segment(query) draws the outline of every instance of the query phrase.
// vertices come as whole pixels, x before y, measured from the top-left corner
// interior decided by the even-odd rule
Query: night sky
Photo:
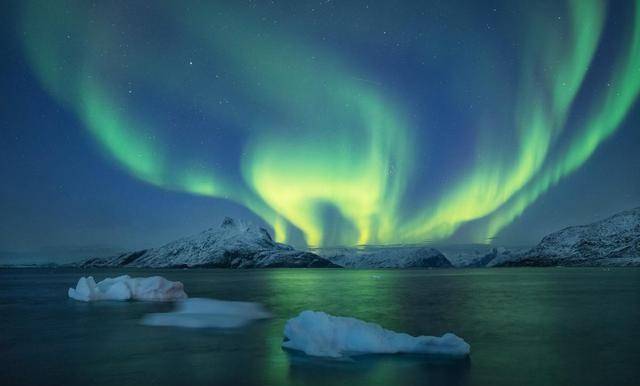
[[[381,1],[240,1],[218,2],[106,1],[26,1],[3,2],[1,16],[0,261],[47,257],[57,259],[152,246],[217,225],[228,215],[270,227],[277,240],[300,246],[417,243],[459,243],[534,244],[545,234],[565,226],[592,221],[640,204],[640,110],[637,99],[640,88],[640,3],[629,1],[421,1],[400,3]]]

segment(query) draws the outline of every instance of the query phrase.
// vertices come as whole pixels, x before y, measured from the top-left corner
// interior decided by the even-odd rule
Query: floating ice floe
[[[75,288],[69,288],[68,292],[68,296],[76,300],[88,302],[102,300],[118,300],[122,301],[131,300],[156,301],[171,301],[188,298],[182,283],[177,281],[173,282],[159,276],[148,277],[144,278],[132,278],[126,274],[115,278],[107,278],[97,283],[92,276],[80,278]]]
[[[380,325],[349,317],[336,317],[323,312],[303,311],[296,317],[287,321],[284,330],[284,340],[282,344],[284,348],[303,351],[306,355],[336,358],[353,355],[366,354],[382,354],[413,353],[439,355],[454,357],[464,357],[470,354],[470,346],[462,339],[451,333],[446,333],[442,337],[424,336],[415,337],[404,333],[399,333],[382,328]]]
[[[225,301],[213,299],[201,298],[192,298],[178,302],[176,310],[172,312],[164,313],[154,313],[146,315],[140,323],[152,326],[173,326],[193,328],[236,328],[244,326],[254,320],[268,318],[272,316],[261,304],[248,302]]]

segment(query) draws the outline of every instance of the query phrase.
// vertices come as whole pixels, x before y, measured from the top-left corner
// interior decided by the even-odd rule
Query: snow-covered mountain
[[[296,250],[290,246],[273,241],[267,230],[242,221],[237,221],[227,217],[218,228],[212,228],[195,235],[177,240],[160,247],[127,253],[107,258],[92,258],[80,264],[84,267],[183,267],[242,268],[297,267],[337,267],[331,262],[313,253]]]
[[[554,266],[558,265],[569,266],[640,266],[640,207],[634,209],[621,212],[603,220],[586,225],[569,227],[545,236],[539,244],[527,252],[515,259],[502,262],[497,265],[506,266]]]
[[[267,230],[244,222],[226,218],[219,228],[213,228],[196,235],[173,241],[161,247],[132,252],[106,258],[92,258],[80,264],[85,267],[209,267],[232,268],[301,267],[390,268],[431,268],[503,266],[640,266],[640,208],[622,212],[603,220],[587,225],[569,227],[548,235],[535,248],[499,248],[481,245],[458,247],[443,247],[444,255],[440,250],[426,246],[368,246],[364,248],[322,248],[309,252],[296,250],[290,246],[273,241]]]
[[[495,247],[489,244],[435,244],[433,247],[442,252],[454,267],[468,267],[483,266],[487,263],[483,261],[487,259],[491,260],[494,255]]]
[[[348,268],[448,268],[453,267],[450,261],[438,250],[433,248],[422,246],[396,246],[374,247],[371,246],[360,249],[354,248],[344,248],[322,249],[316,250],[317,253],[338,265]]]

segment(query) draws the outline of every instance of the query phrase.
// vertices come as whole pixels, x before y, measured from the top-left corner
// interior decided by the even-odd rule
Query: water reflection
[[[264,274],[268,279],[269,284],[264,291],[268,291],[267,304],[276,317],[265,333],[269,351],[264,369],[264,377],[274,384],[285,384],[290,381],[289,359],[281,347],[284,325],[288,319],[295,316],[304,310],[321,310],[335,315],[352,316],[365,320],[383,322],[384,316],[398,312],[393,293],[389,289],[397,281],[395,276],[367,271],[315,270],[285,270],[266,270]]]
[[[0,353],[5,365],[0,367],[1,384],[130,385],[144,384],[171,385],[187,383],[193,385],[384,385],[544,385],[569,384],[592,385],[636,385],[640,369],[640,278],[640,269],[623,269],[604,272],[597,269],[523,269],[406,271],[298,270],[281,269],[254,271],[204,270],[141,270],[129,273],[135,276],[163,275],[169,279],[183,281],[190,296],[261,302],[275,315],[273,319],[257,322],[239,330],[198,330],[141,326],[138,321],[146,313],[171,311],[172,304],[136,302],[81,303],[66,299],[66,290],[81,276],[92,274],[98,279],[124,273],[118,270],[96,270],[92,272],[73,270],[0,270]],[[288,353],[281,349],[284,322],[305,309],[321,310],[336,315],[351,316],[414,335],[439,335],[450,330],[472,344],[470,361],[446,361],[412,355],[356,357],[350,362],[329,361]]]
[[[289,377],[293,384],[299,385],[356,384],[379,385],[385,386],[398,384],[405,385],[467,385],[470,366],[470,359],[445,359],[420,355],[375,355],[359,356],[344,360],[331,360],[306,356],[295,352],[287,352],[290,364],[289,369]]]
[[[468,371],[469,361],[445,361],[423,356],[392,355],[359,357],[348,363],[307,357],[302,354],[286,352],[281,349],[283,327],[286,320],[307,309],[323,311],[334,315],[355,317],[366,321],[378,323],[387,328],[416,335],[441,334],[447,331],[443,326],[434,326],[425,320],[438,321],[451,312],[440,309],[426,312],[438,317],[425,316],[425,304],[447,304],[455,308],[456,286],[443,284],[456,278],[442,270],[441,279],[425,278],[424,271],[364,270],[272,270],[264,273],[269,278],[268,301],[274,313],[283,316],[277,322],[270,325],[267,334],[270,350],[264,376],[274,384],[343,384],[350,382],[372,384],[391,385],[400,380],[399,384],[429,384],[464,384]]]

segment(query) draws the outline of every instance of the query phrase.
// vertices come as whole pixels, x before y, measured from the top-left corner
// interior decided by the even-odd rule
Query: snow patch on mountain
[[[545,236],[538,245],[515,259],[505,261],[498,265],[513,266],[554,266],[558,265],[575,266],[640,266],[640,207],[631,210],[623,211],[603,220],[585,225],[569,227]]]
[[[225,268],[259,268],[282,267],[336,267],[333,263],[312,253],[296,250],[290,246],[276,242],[272,239],[267,230],[243,221],[238,221],[227,217],[218,228],[212,228],[195,235],[187,237],[171,242],[160,247],[123,254],[109,258],[88,259],[82,265],[88,267],[114,267],[118,266],[137,267],[202,267]]]
[[[314,251],[336,264],[348,268],[449,268],[453,267],[451,263],[439,250],[424,246],[369,246],[361,248],[334,248],[318,249]]]

